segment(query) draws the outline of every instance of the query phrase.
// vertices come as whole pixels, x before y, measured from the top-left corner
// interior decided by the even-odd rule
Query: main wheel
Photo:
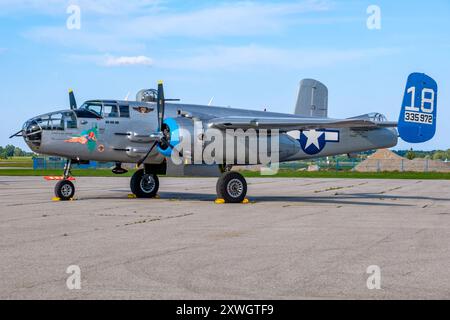
[[[216,186],[217,196],[220,198],[224,199],[226,203],[239,203],[245,200],[247,192],[247,184],[245,178],[240,174],[236,172],[225,172],[219,179]]]
[[[130,184],[131,190],[134,195],[139,198],[153,198],[156,196],[159,189],[159,180],[156,174],[146,174],[142,168],[141,170],[139,170],[132,176]]]
[[[55,187],[55,193],[56,197],[60,198],[60,200],[65,201],[72,199],[75,193],[75,187],[73,183],[71,181],[67,180],[62,180],[57,183]]]

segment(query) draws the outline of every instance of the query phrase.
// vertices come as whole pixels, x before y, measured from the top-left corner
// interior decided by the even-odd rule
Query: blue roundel
[[[332,142],[336,143],[339,142],[339,134],[340,134],[338,130],[306,130],[301,132],[299,141],[302,149],[306,154],[311,155],[315,155],[321,152],[325,147],[328,142]]]
[[[170,131],[170,139],[169,141],[172,146],[176,147],[180,142],[179,126],[176,120],[172,118],[166,118],[164,122],[168,127]],[[172,153],[172,148],[168,147],[166,149],[162,149],[159,145],[158,147],[158,151],[163,155],[166,157],[171,157]]]

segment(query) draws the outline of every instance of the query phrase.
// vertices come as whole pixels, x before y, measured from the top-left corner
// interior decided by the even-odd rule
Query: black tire
[[[63,201],[67,201],[72,199],[75,193],[75,187],[73,183],[71,181],[67,180],[62,180],[57,183],[55,187],[55,194],[59,199]]]
[[[131,178],[130,187],[133,194],[138,198],[153,198],[157,195],[159,188],[159,180],[157,174],[146,174],[144,170],[142,169],[136,172]]]
[[[219,179],[216,186],[216,190],[218,198],[224,199],[226,203],[240,203],[244,201],[247,193],[247,184],[245,178],[240,174],[236,172],[225,172]]]

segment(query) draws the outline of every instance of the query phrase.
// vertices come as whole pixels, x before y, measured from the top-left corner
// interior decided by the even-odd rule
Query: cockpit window
[[[61,113],[54,113],[56,114],[51,114],[48,123],[48,129],[46,130],[56,130],[63,131],[64,129],[64,123],[63,118]]]
[[[63,114],[63,119],[65,120],[66,128],[67,129],[76,129],[77,127],[77,119],[74,113],[75,112],[66,112],[64,113]]]
[[[80,109],[83,109],[91,112],[95,114],[96,116],[101,117],[102,117],[102,103],[98,102],[87,102],[83,104]]]
[[[115,118],[119,117],[118,106],[114,104],[105,104],[103,108],[103,112],[105,117],[110,118]]]
[[[387,117],[385,115],[378,113],[370,113],[367,115],[370,120],[374,122],[378,122],[382,123],[383,122],[387,122]]]
[[[129,106],[124,105],[120,105],[120,117],[125,118],[129,118],[130,116],[130,111]]]
[[[65,112],[56,112],[40,116],[32,119],[25,124],[24,129],[26,128],[26,131],[35,132],[43,130],[52,131],[62,131],[66,129],[73,129],[77,128],[77,119],[74,112],[70,111]]]

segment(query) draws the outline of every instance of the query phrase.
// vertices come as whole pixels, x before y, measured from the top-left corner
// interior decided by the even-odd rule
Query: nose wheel
[[[62,180],[57,183],[55,187],[55,194],[60,200],[65,201],[72,199],[75,193],[75,187],[73,183],[71,181],[67,180]]]
[[[157,175],[153,173],[147,173],[142,169],[136,172],[131,178],[130,187],[133,194],[138,198],[153,198],[156,196],[159,189],[159,180]]]
[[[67,201],[73,199],[76,190],[74,184],[69,180],[71,176],[71,174],[72,160],[69,159],[66,164],[64,168],[64,173],[62,178],[56,185],[54,191],[55,191],[55,195],[59,200],[63,201]]]
[[[245,179],[240,173],[236,172],[225,172],[219,179],[217,183],[216,188],[218,198],[223,199],[227,203],[240,203],[244,201],[247,193],[247,184]]]

